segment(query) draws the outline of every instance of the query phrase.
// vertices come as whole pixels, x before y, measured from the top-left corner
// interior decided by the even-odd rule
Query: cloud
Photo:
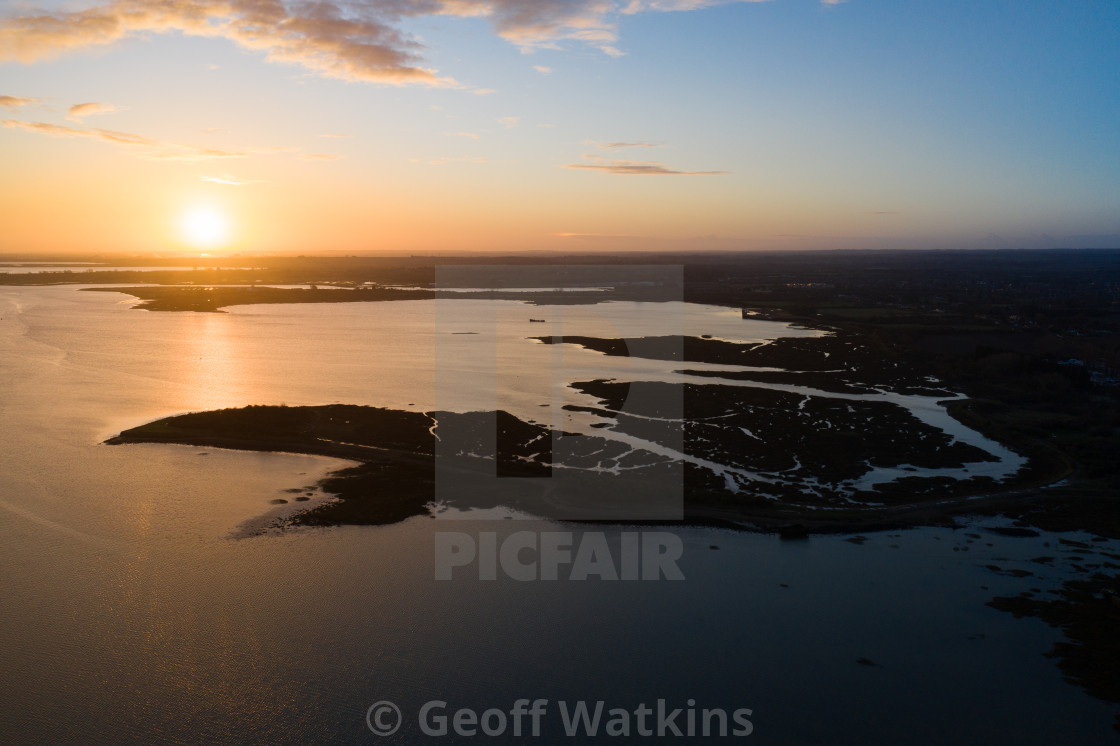
[[[583,156],[592,163],[568,164],[563,168],[583,170],[593,170],[616,175],[720,175],[730,173],[725,171],[684,171],[673,169],[661,163],[652,161],[644,161],[606,160],[598,156]]]
[[[12,129],[16,128],[56,137],[95,139],[121,145],[134,146],[143,157],[154,160],[170,160],[190,162],[230,158],[246,158],[252,155],[265,155],[288,154],[303,161],[338,161],[342,157],[334,154],[303,152],[300,148],[291,146],[277,146],[250,148],[238,151],[181,144],[158,140],[135,134],[95,128],[82,128],[39,122],[31,122],[16,120],[0,120],[0,126]],[[199,177],[204,181],[232,185],[241,185],[253,183],[264,183],[259,180],[239,180],[227,175]],[[218,132],[215,127],[203,132]],[[348,135],[336,135],[332,137],[348,137]]]
[[[412,9],[432,4],[427,0],[416,2],[361,3],[332,0],[299,3],[277,0],[117,0],[108,4],[77,11],[13,16],[0,21],[0,59],[31,63],[82,48],[115,44],[123,40],[161,33],[179,32],[186,35],[228,39],[244,49],[264,53],[268,61],[301,66],[325,77],[394,85],[458,86],[456,82],[420,65],[421,45],[392,26]]]
[[[5,95],[0,95],[0,108],[16,109],[31,105],[43,100],[39,98],[25,97],[20,97]]]
[[[329,139],[345,139],[353,137],[349,134],[338,134],[328,133],[326,134],[320,134],[319,137]]]
[[[471,139],[478,140],[480,136],[478,134],[462,131],[458,132],[448,132],[442,133],[447,136],[463,137]]]
[[[532,69],[542,74],[547,75],[553,72],[552,68],[546,66],[534,65]]]
[[[147,159],[162,160],[197,161],[230,158],[242,158],[247,157],[245,153],[159,141],[139,135],[102,129],[78,128],[39,122],[31,122],[12,120],[0,120],[0,125],[9,128],[19,128],[28,131],[56,137],[69,137],[88,138],[138,148]]]
[[[222,176],[204,176],[200,177],[201,181],[226,185],[237,186],[264,182],[261,180],[240,180],[228,175]]]
[[[600,149],[612,150],[638,147],[645,148],[653,148],[660,147],[660,145],[647,142],[641,141],[639,142],[612,142],[599,144]]]
[[[511,129],[517,126],[520,120],[520,118],[516,116],[504,116],[506,117],[501,117],[496,120],[497,122],[507,129]]]
[[[568,232],[553,233],[556,237],[563,238],[585,240],[633,240],[644,239],[645,237],[636,235],[626,234],[599,234]]]
[[[478,88],[471,91],[473,94],[482,96],[486,95],[490,95],[496,93],[496,89],[488,88]]]
[[[487,160],[482,157],[444,157],[430,160],[416,159],[409,159],[414,163],[423,163],[429,165],[440,166],[452,163],[483,163]]]
[[[719,4],[724,4],[716,0],[631,0],[620,10],[624,14],[629,15],[649,11],[672,12],[694,10]]]
[[[563,41],[576,41],[599,49],[609,54],[622,54],[614,45],[618,41],[616,4],[607,0],[429,0],[439,14],[466,17],[485,17],[500,37],[516,45],[525,53],[541,49],[557,49]]]
[[[275,155],[286,154],[303,161],[331,161],[340,160],[342,156],[333,154],[317,153],[311,153],[305,152],[302,148],[293,146],[268,146],[264,147],[249,148],[249,152],[253,154],[268,155]]]
[[[117,108],[110,104],[92,102],[74,105],[70,107],[66,118],[71,121],[79,122],[83,117],[115,111]]]
[[[617,45],[619,18],[637,13],[690,11],[733,2],[759,2],[765,0],[630,0],[626,5],[608,0],[112,0],[103,4],[71,12],[31,10],[0,20],[0,59],[31,63],[88,47],[107,46],[131,39],[145,39],[155,34],[172,33],[229,40],[241,48],[263,54],[267,61],[301,66],[324,77],[381,84],[463,88],[461,84],[423,65],[424,46],[402,29],[427,15],[486,19],[498,35],[526,52],[558,48],[566,42],[584,44],[613,57],[625,54]],[[485,87],[471,90],[480,96],[494,91]]]

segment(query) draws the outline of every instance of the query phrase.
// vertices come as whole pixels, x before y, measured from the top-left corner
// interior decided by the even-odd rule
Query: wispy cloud
[[[546,66],[536,65],[533,66],[533,70],[545,75],[551,74],[553,72],[552,68]]]
[[[452,163],[483,163],[487,160],[482,157],[443,157],[429,160],[419,159],[409,159],[413,163],[440,166]]]
[[[317,153],[310,153],[303,150],[302,148],[293,146],[268,146],[264,147],[256,147],[249,149],[249,153],[269,156],[282,155],[290,155],[297,159],[305,161],[333,161],[341,159],[341,156],[335,154]]]
[[[635,142],[615,141],[617,142],[597,143],[601,149],[610,150],[614,150],[630,148],[656,148],[661,146],[657,144],[641,141]]]
[[[221,176],[204,176],[200,177],[201,180],[207,182],[233,186],[240,186],[258,183],[265,183],[261,180],[240,180],[228,175]]]
[[[0,95],[0,108],[17,109],[41,102],[43,99],[30,97],[21,97],[6,95]]]
[[[590,156],[583,156],[590,163],[568,164],[563,168],[583,170],[591,170],[616,175],[720,175],[730,173],[726,171],[687,171],[674,169],[656,161],[641,161],[607,160],[599,156]]]
[[[30,63],[84,47],[103,46],[156,33],[179,32],[186,35],[225,38],[246,49],[264,53],[269,62],[299,65],[326,77],[395,85],[458,86],[453,79],[437,76],[437,71],[421,66],[420,45],[393,26],[406,16],[438,11],[434,0],[421,2],[357,3],[334,0],[300,3],[277,0],[120,0],[80,11],[16,15],[0,21],[0,59]]]
[[[505,116],[497,119],[496,121],[504,127],[508,129],[512,129],[518,125],[520,118],[516,116]]]
[[[320,134],[319,137],[329,139],[347,139],[353,136],[349,134],[335,134],[329,133],[327,134]]]
[[[70,107],[66,118],[71,121],[76,122],[80,122],[82,118],[93,115],[112,112],[117,108],[110,104],[94,102],[76,104]]]
[[[642,12],[677,12],[692,11],[714,6],[730,4],[740,2],[767,2],[771,0],[630,0],[627,4],[623,6],[620,12],[626,15],[631,15]]]
[[[606,0],[309,0],[113,0],[104,4],[75,11],[28,11],[0,20],[0,59],[31,63],[82,48],[100,46],[167,33],[227,39],[242,48],[264,54],[266,61],[300,66],[325,77],[382,84],[463,87],[458,82],[423,64],[424,46],[402,29],[415,19],[426,16],[479,17],[487,19],[496,33],[525,52],[559,48],[565,41],[583,44],[620,57],[618,23],[620,16],[646,12],[689,11],[732,2],[759,2],[765,0],[632,0],[624,5]],[[475,88],[475,94],[493,93],[493,89]],[[829,5],[839,0],[821,0]]]
[[[488,88],[478,88],[471,91],[473,94],[482,96],[489,95],[496,93],[496,89]]]
[[[125,146],[134,147],[146,158],[159,160],[198,161],[229,158],[242,158],[247,157],[245,153],[220,149],[180,144],[157,140],[134,134],[94,128],[78,128],[40,122],[30,122],[14,120],[0,120],[0,125],[55,137],[78,138],[88,138]]]
[[[498,35],[526,52],[542,49],[557,49],[563,41],[573,41],[582,43],[612,55],[623,54],[615,45],[618,40],[616,4],[605,0],[434,0],[438,5],[440,14],[469,17],[482,16],[487,18]]]
[[[561,238],[586,240],[634,240],[646,238],[641,236],[628,234],[604,234],[588,233],[566,232],[552,234]]]
[[[476,133],[462,131],[458,132],[448,132],[442,133],[447,136],[460,137],[464,137],[470,139],[478,140],[480,136]]]

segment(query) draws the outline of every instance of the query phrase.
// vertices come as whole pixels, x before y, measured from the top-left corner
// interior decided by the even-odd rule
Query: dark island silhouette
[[[655,483],[675,460],[607,438],[606,428],[656,444],[673,434],[655,419],[627,410],[630,397],[652,402],[662,401],[672,384],[599,380],[571,384],[600,402],[598,407],[567,405],[566,409],[589,412],[603,418],[594,434],[556,433],[544,425],[522,421],[508,412],[419,412],[341,404],[299,407],[259,405],[173,416],[124,431],[106,444],[159,443],[321,455],[359,462],[328,475],[318,487],[339,498],[285,519],[293,525],[386,524],[429,513],[435,500],[437,440],[441,428],[455,428],[461,440],[453,453],[442,452],[443,465],[464,476],[490,473],[499,477],[551,477],[554,436],[563,437],[565,474],[578,473],[587,480],[585,494],[610,495],[620,500],[619,517],[631,516],[643,498],[643,486]],[[992,502],[1013,500],[1027,481],[1045,476],[1031,470],[1001,485],[986,477],[963,480],[919,476],[917,468],[955,467],[993,457],[914,419],[902,408],[886,403],[843,400],[812,399],[799,410],[796,395],[765,389],[701,384],[684,386],[684,451],[688,456],[772,477],[796,470],[798,478],[750,482],[732,490],[726,477],[692,461],[683,463],[684,519],[782,531],[842,531],[852,527],[920,523],[964,509],[976,510],[980,494]],[[560,498],[542,499],[548,480],[540,480],[538,490],[509,479],[508,489],[458,495],[455,509],[505,507],[548,518]],[[864,473],[867,463],[914,464],[915,475],[852,494],[844,485]],[[848,427],[822,426],[842,416],[851,418]]]

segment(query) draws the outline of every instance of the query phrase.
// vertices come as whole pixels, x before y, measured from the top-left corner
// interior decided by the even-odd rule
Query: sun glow
[[[180,227],[183,240],[194,248],[219,248],[230,240],[230,228],[228,219],[223,213],[216,209],[209,207],[197,207],[184,212],[180,219]]]

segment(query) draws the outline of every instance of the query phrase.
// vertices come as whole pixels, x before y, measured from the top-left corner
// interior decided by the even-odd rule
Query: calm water
[[[0,737],[5,742],[375,742],[363,722],[367,706],[380,699],[395,700],[407,714],[435,697],[460,707],[509,709],[517,698],[548,698],[555,705],[546,725],[559,726],[555,700],[598,700],[627,709],[657,700],[754,711],[752,742],[775,743],[947,742],[1022,743],[1093,743],[1111,740],[1114,710],[1066,683],[1045,653],[1058,636],[1036,620],[1019,620],[983,605],[994,595],[1057,586],[1066,570],[1029,564],[1055,538],[1010,539],[976,529],[981,541],[944,528],[874,535],[861,547],[834,536],[797,542],[720,530],[684,529],[683,583],[433,581],[433,533],[450,524],[425,518],[379,528],[345,527],[232,539],[244,523],[269,512],[268,501],[342,464],[328,459],[171,446],[105,447],[96,443],[125,427],[176,412],[258,403],[317,404],[340,402],[427,409],[457,396],[461,409],[502,406],[543,419],[566,395],[548,375],[535,375],[548,348],[514,338],[552,333],[629,336],[680,329],[743,341],[803,333],[707,308],[580,307],[575,311],[466,300],[449,315],[421,302],[242,307],[227,315],[130,312],[131,298],[64,288],[0,288],[0,687]],[[469,371],[489,363],[464,358],[459,377],[434,362],[436,345],[485,341],[489,334],[506,370],[521,370],[501,396]],[[564,346],[565,366],[649,375],[666,368],[650,361],[605,358]],[[472,532],[570,528],[527,521],[456,521],[451,530]],[[1029,568],[1041,575],[1020,579],[993,574],[983,564]],[[408,725],[392,741],[414,742],[418,731]],[[603,529],[615,543],[621,529]]]

